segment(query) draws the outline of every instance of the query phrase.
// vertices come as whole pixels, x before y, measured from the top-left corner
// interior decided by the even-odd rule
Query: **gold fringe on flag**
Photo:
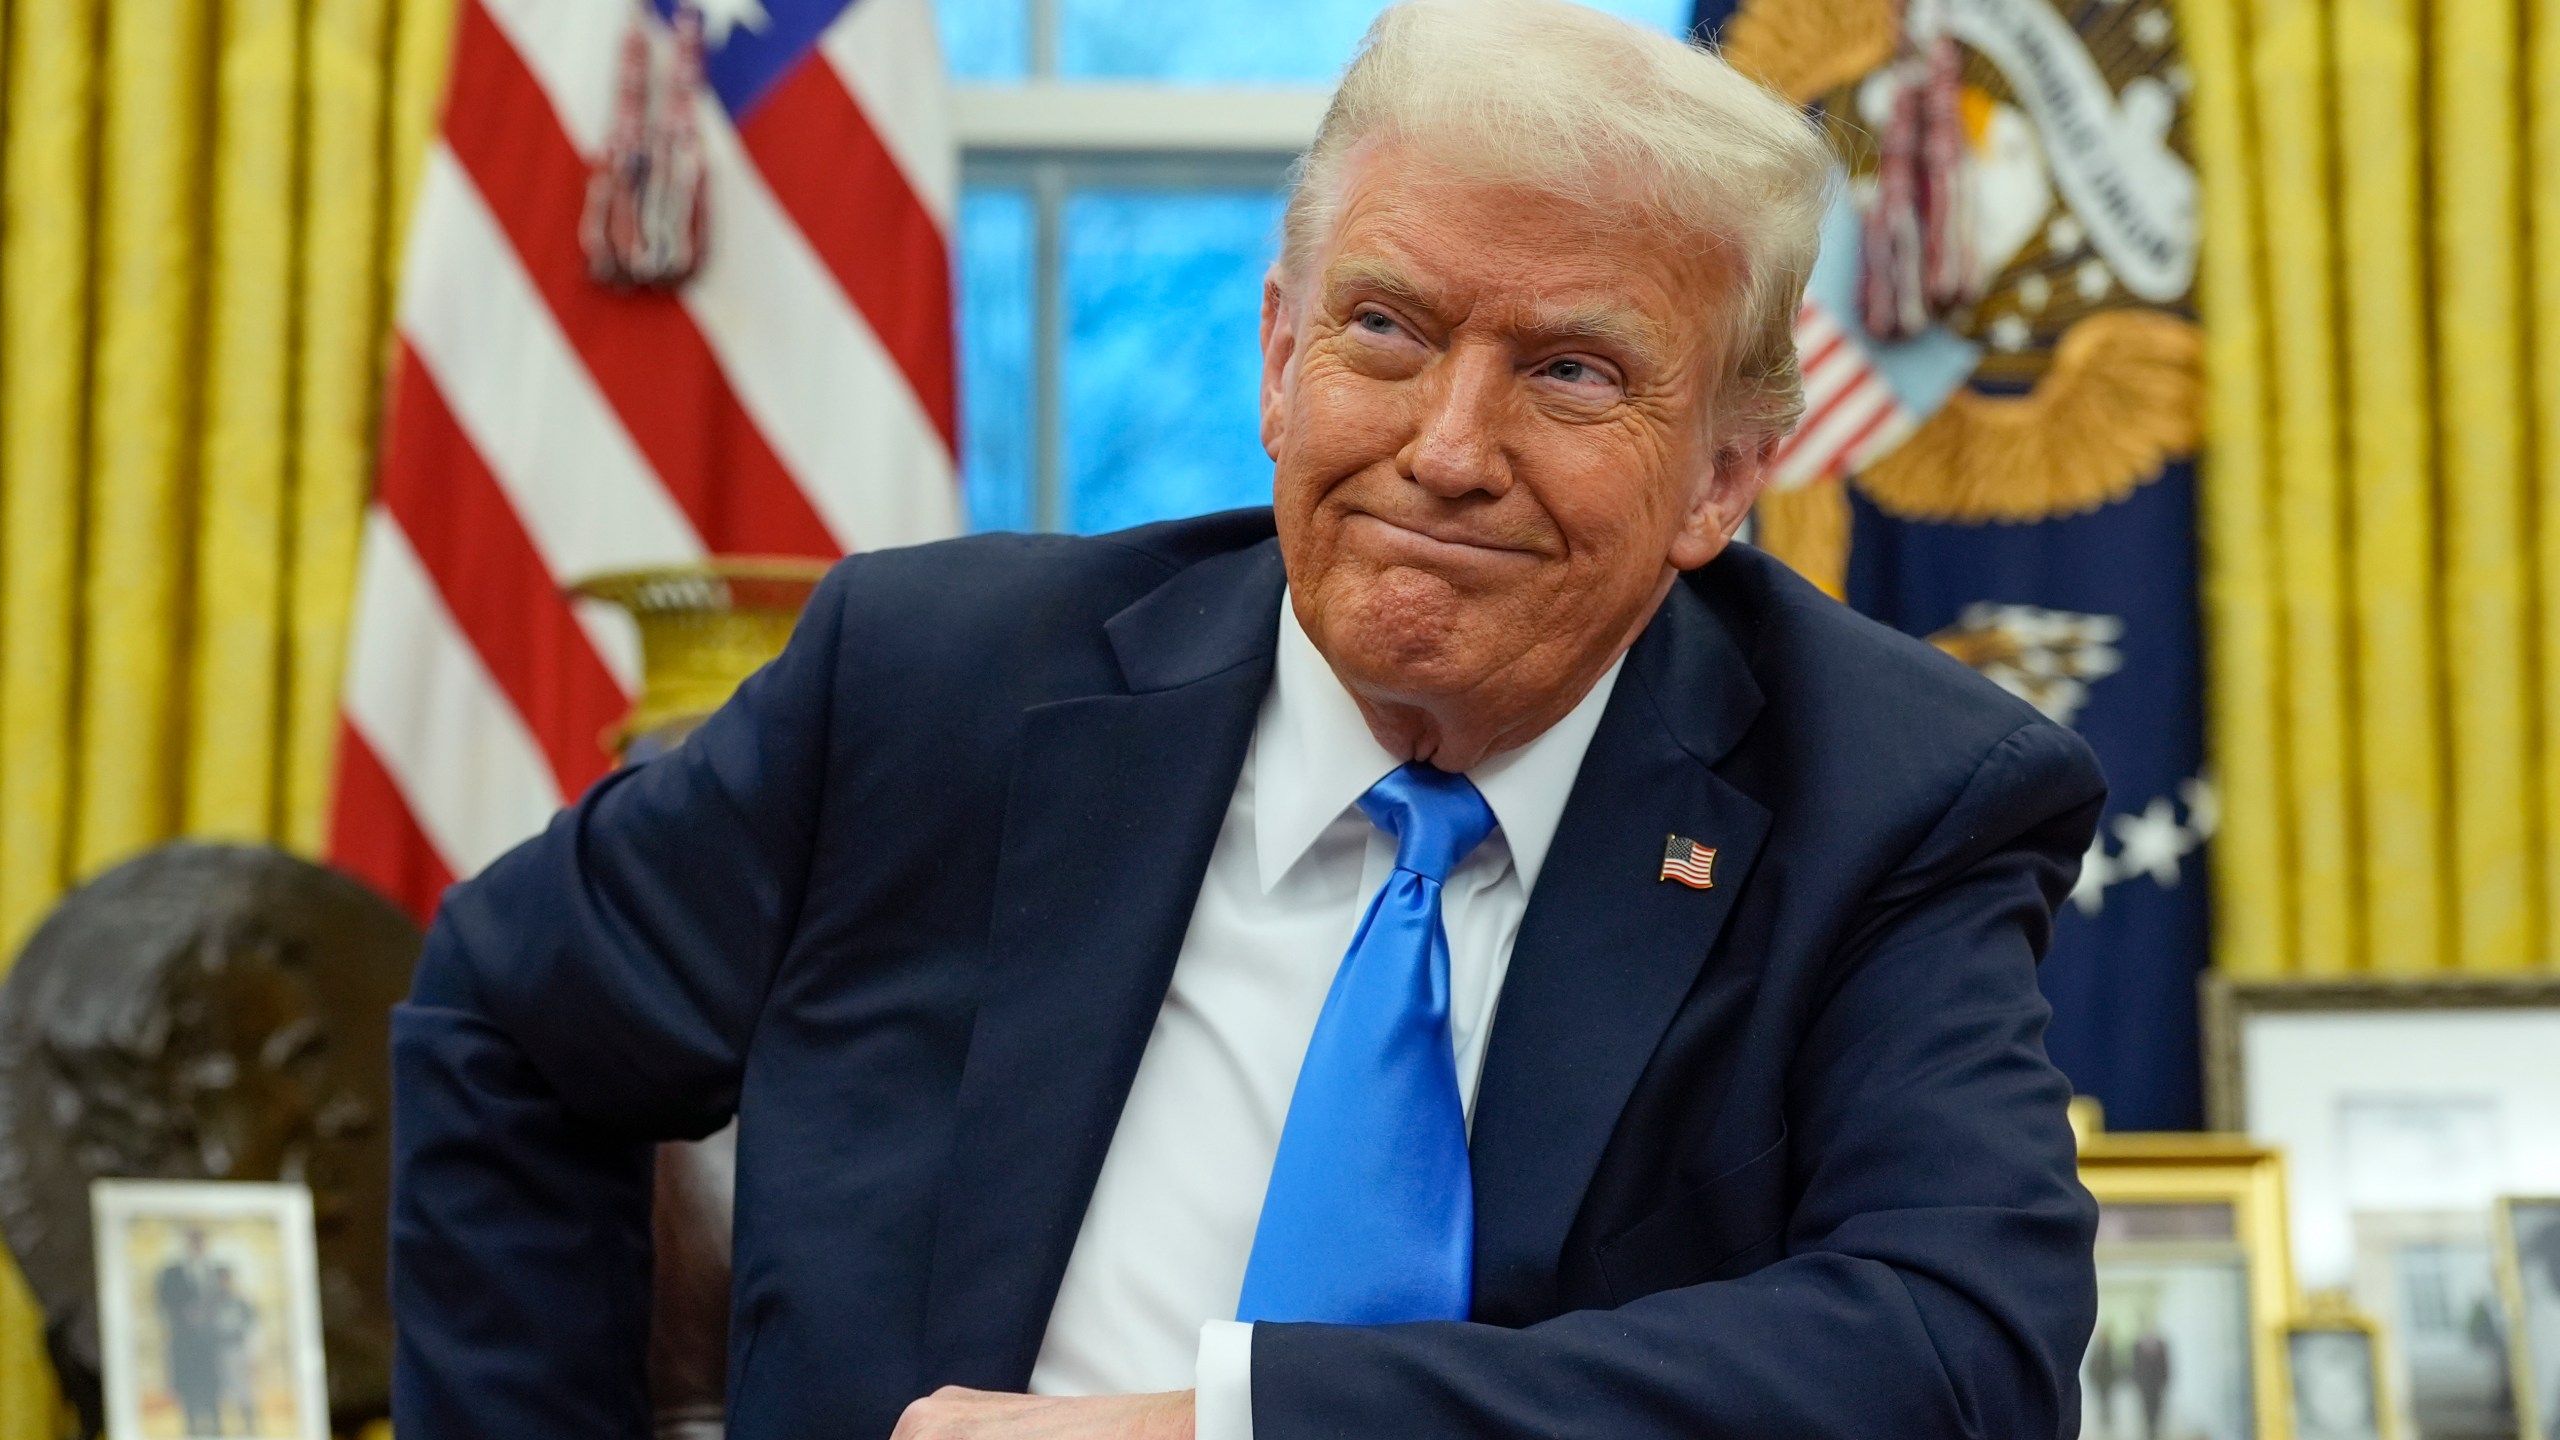
[[[1835,599],[1845,598],[1846,573],[1850,546],[1851,508],[1844,486],[1836,480],[1823,480],[1786,490],[1765,492],[1753,507],[1754,545],[1784,562]]]
[[[1724,29],[1722,55],[1738,69],[1798,103],[1806,105],[1834,89],[1856,81],[1893,58],[1897,40],[1895,7],[1887,0],[1766,0],[1743,6]]]

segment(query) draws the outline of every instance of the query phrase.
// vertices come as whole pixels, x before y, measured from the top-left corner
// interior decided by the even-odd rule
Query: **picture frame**
[[[329,1440],[329,1417],[311,1198],[306,1187],[290,1184],[100,1180],[92,1186],[107,1440],[185,1440],[216,1435],[238,1440]]]
[[[2382,1327],[2343,1291],[2316,1292],[2285,1330],[2292,1440],[2398,1440],[2405,1434],[2390,1380],[2392,1366]]]
[[[2247,980],[2212,974],[2203,983],[2207,1119],[2215,1129],[2242,1133],[2285,1150],[2294,1264],[2306,1289],[2348,1288],[2353,1282],[2357,1252],[2353,1218],[2358,1211],[2488,1213],[2500,1193],[2560,1193],[2560,1065],[2560,978]]]
[[[2291,1432],[2285,1329],[2293,1315],[2292,1282],[2285,1241],[2285,1174],[2281,1152],[2228,1134],[2089,1134],[2082,1143],[2079,1175],[2101,1207],[2096,1253],[2100,1314],[2082,1370],[2084,1440],[2130,1440],[2171,1433],[2208,1440],[2280,1440]]]
[[[2377,1317],[2394,1341],[2388,1382],[2405,1433],[2417,1440],[2463,1440],[2477,1436],[2510,1436],[2516,1434],[2506,1324],[2493,1261],[2490,1212],[2463,1209],[2444,1211],[2362,1211],[2353,1216],[2356,1243],[2355,1302]]]
[[[2510,1371],[2520,1435],[2529,1440],[2560,1440],[2560,1194],[2545,1196],[2509,1196],[2500,1198],[2496,1212],[2495,1261],[2509,1324]]]

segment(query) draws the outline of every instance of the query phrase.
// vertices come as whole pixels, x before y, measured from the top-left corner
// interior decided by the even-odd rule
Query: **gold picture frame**
[[[2393,1367],[2385,1329],[2342,1291],[2323,1291],[2312,1294],[2285,1329],[2289,1398],[2287,1435],[2296,1440],[2328,1440],[2332,1437],[2369,1437],[2373,1440],[2401,1440],[2406,1432],[2400,1421],[2400,1408],[2392,1387]],[[2318,1381],[2306,1382],[2304,1341],[2328,1334],[2350,1334],[2360,1339],[2362,1378],[2358,1390],[2366,1410],[2361,1425],[2342,1423],[2304,1425],[2306,1401],[2325,1410],[2334,1410],[2339,1403],[2325,1396]],[[2314,1375],[2327,1367],[2310,1367]]]
[[[2552,1212],[2549,1216],[2536,1216],[2535,1246],[2556,1243],[2545,1236],[2560,1234],[2560,1196],[2505,1196],[2496,1203],[2493,1251],[2498,1283],[2507,1313],[2510,1373],[2520,1435],[2536,1440],[2560,1435],[2560,1275],[2548,1286],[2529,1285],[2523,1262],[2526,1239],[2518,1225],[2518,1209]]]
[[[2231,1134],[2105,1133],[2092,1127],[2083,1133],[2079,1175],[2101,1208],[2097,1255],[2101,1315],[2084,1368],[2084,1438],[2102,1440],[2144,1433],[2165,1404],[2228,1408],[2245,1414],[2249,1433],[2273,1440],[2290,1434],[2287,1333],[2295,1317],[2287,1235],[2282,1153]],[[2234,1339],[2248,1366],[2244,1378],[2218,1374],[2209,1362],[2232,1353]],[[2164,1358],[2146,1367],[2145,1346]],[[2135,1336],[2122,1335],[2129,1317]]]

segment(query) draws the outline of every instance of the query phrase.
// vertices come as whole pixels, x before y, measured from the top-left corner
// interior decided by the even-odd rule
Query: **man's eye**
[[[1560,358],[1548,363],[1540,373],[1570,387],[1607,386],[1616,383],[1612,373],[1592,363],[1572,358]]]
[[[1356,319],[1356,323],[1369,333],[1382,336],[1394,334],[1399,329],[1393,320],[1382,313],[1374,311],[1360,312]]]

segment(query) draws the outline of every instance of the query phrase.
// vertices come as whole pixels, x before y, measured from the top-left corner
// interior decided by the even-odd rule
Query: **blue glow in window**
[[[954,80],[964,83],[1021,80],[1029,71],[1028,21],[1030,0],[937,0],[934,7],[947,68]]]
[[[1086,533],[1268,501],[1271,467],[1258,438],[1260,284],[1275,250],[1281,198],[1269,191],[1088,190],[1067,201],[1064,238],[1068,336],[1063,375],[1065,458],[1063,525]]]
[[[1033,522],[1033,374],[1034,210],[1028,194],[1016,188],[971,187],[964,193],[957,222],[960,257],[962,473],[969,528],[980,531],[1029,529]]]
[[[1059,68],[1065,76],[1274,83],[1328,81],[1345,63],[1380,6],[1377,0],[1294,0],[1284,8],[1259,0],[1194,0],[1178,5],[1159,0],[1057,0],[1060,20]]]
[[[1054,0],[1059,22],[1059,71],[1066,76],[1238,83],[1313,83],[1333,80],[1382,6],[1381,0],[1295,0],[1283,7],[1262,0]],[[1594,7],[1674,33],[1685,31],[1691,0],[1603,0]]]

